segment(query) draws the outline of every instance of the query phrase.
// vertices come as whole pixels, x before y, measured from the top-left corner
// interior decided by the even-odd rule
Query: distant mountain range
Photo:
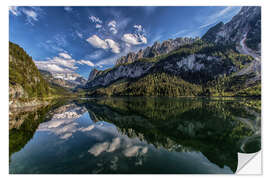
[[[86,82],[86,81],[83,77],[78,74],[74,73],[54,73],[47,71],[43,70],[39,70],[45,79],[51,83],[54,84],[58,85],[71,90],[81,86],[84,86]]]
[[[213,96],[260,96],[261,60],[260,62],[261,30],[261,7],[242,7],[239,13],[232,18],[232,20],[225,24],[221,22],[209,29],[201,39],[183,38],[178,38],[174,40],[168,40],[161,43],[156,42],[153,46],[141,50],[136,53],[132,52],[118,59],[114,67],[103,71],[95,69],[89,74],[88,80],[84,88],[90,96],[101,96],[105,95],[126,96],[198,96],[202,95]]]

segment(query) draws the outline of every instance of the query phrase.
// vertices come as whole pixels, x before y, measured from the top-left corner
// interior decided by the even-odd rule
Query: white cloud
[[[59,66],[55,64],[47,64],[47,68],[46,65],[42,67],[46,67],[45,70],[48,70],[58,72],[64,72],[65,71],[64,68],[62,68]]]
[[[39,20],[39,19],[43,14],[44,16],[44,10],[43,12],[42,8],[34,6],[35,7],[27,7],[13,6],[9,6],[9,12],[16,16],[25,15],[26,19],[25,19],[28,24],[34,25],[34,22]]]
[[[146,37],[142,35],[132,34],[124,34],[122,38],[123,41],[127,43],[132,45],[147,44],[147,39]]]
[[[73,72],[72,70],[67,68],[61,67],[61,66],[56,64],[49,61],[34,61],[36,65],[39,68],[37,69],[45,70],[51,72],[59,72],[68,73]]]
[[[31,24],[33,24],[32,20],[37,21],[38,21],[38,17],[37,19],[38,16],[36,12],[32,10],[23,9],[24,14],[27,16],[27,22]]]
[[[102,25],[100,24],[96,24],[96,28],[98,29],[102,27]]]
[[[68,12],[71,12],[72,10],[72,8],[68,6],[63,8],[65,9],[64,10]]]
[[[59,53],[59,56],[64,58],[67,59],[71,59],[72,58],[69,54],[65,53]]]
[[[230,7],[227,7],[222,10],[215,15],[214,14],[214,18],[220,17],[227,13],[228,12],[234,8],[232,6],[228,6]]]
[[[112,27],[110,27],[109,31],[110,29],[110,33],[111,31],[113,34],[117,34],[117,32],[118,32],[116,28]]]
[[[108,46],[106,42],[98,37],[97,35],[94,35],[85,40],[88,42],[93,46],[97,48],[108,49]]]
[[[64,72],[68,73],[73,72],[79,67],[75,66],[76,64],[76,60],[72,59],[64,59],[62,55],[68,57],[66,53],[61,53],[58,55],[62,57],[57,57],[49,58],[48,60],[38,61],[34,61],[38,68],[38,69],[45,70],[51,72]]]
[[[96,35],[94,35],[85,40],[88,42],[93,46],[97,48],[108,49],[112,49],[110,50],[114,53],[118,53],[120,52],[120,48],[118,43],[117,43],[111,39],[107,39],[103,40]]]
[[[143,29],[142,25],[135,25],[133,26],[138,32],[142,32],[143,30]]]
[[[52,63],[54,63],[60,65],[64,67],[66,67],[70,69],[77,69],[77,67],[75,65],[76,61],[73,59],[64,59],[60,57],[53,57],[55,58],[48,60]]]
[[[109,22],[108,25],[110,27],[116,27],[116,22],[117,21],[113,20]]]
[[[99,18],[94,16],[90,16],[89,18],[93,23],[97,23],[102,24],[102,22]]]
[[[119,44],[114,41],[110,39],[105,39],[105,43],[106,41],[109,47],[113,53],[120,53],[120,51]]]
[[[91,67],[95,66],[91,61],[87,60],[81,60],[76,62],[79,64],[83,64],[87,65]]]
[[[108,25],[110,32],[114,34],[117,34],[118,31],[116,27],[116,22],[117,21],[113,20],[109,22]]]
[[[39,69],[48,71],[53,73],[57,72],[66,73],[74,73],[75,70],[79,68],[75,65],[81,64],[82,65],[86,65],[91,67],[96,66],[91,61],[87,60],[78,60],[72,59],[72,57],[67,53],[62,53],[64,52],[57,54],[59,55],[52,58],[48,58],[47,60],[38,61],[34,61],[38,68]]]
[[[17,6],[9,6],[9,10],[13,15],[18,16],[20,13]]]

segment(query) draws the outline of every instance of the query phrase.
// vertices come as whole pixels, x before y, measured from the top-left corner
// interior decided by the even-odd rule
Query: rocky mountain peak
[[[254,50],[259,50],[260,48],[261,40],[260,36],[261,32],[261,8],[258,6],[244,6],[246,7],[242,7],[240,11],[232,18],[232,20],[225,24],[221,22],[217,24],[208,30],[202,38],[202,39],[206,41],[211,42],[222,44],[230,44],[239,45],[241,40],[245,38],[247,38],[246,43],[248,47]]]
[[[133,52],[128,53],[126,56],[123,56],[119,58],[116,62],[116,65],[128,63],[131,63],[139,59],[144,58],[149,58],[158,56],[163,54],[168,53],[179,48],[184,45],[193,43],[196,40],[193,38],[178,38],[174,39],[171,39],[164,41],[161,43],[157,41],[151,46],[149,46],[144,49],[140,49],[137,53]]]
[[[95,67],[90,73],[88,78],[88,82],[89,81],[93,80],[96,76],[98,74],[99,70],[98,71]]]

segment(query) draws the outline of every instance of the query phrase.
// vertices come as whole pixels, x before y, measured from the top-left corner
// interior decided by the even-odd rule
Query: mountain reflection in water
[[[110,98],[73,100],[65,104],[44,107],[30,112],[15,113],[10,115],[10,173],[57,173],[63,174],[68,173],[119,173],[159,173],[163,174],[172,173],[234,173],[237,167],[237,152],[251,153],[260,150],[260,109],[253,108],[249,104],[259,103],[257,101],[242,99],[224,99],[170,98]]]

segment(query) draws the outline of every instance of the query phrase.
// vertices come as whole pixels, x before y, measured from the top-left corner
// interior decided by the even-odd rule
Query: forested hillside
[[[37,68],[31,57],[18,45],[11,42],[9,42],[9,96],[11,105],[15,103],[21,102],[42,101],[46,99],[61,96],[67,93],[65,89],[55,86],[51,84],[45,79],[43,77]]]

